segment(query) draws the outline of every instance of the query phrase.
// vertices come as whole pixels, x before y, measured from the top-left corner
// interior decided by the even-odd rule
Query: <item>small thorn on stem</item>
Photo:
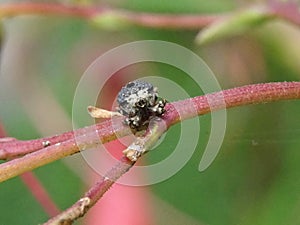
[[[140,152],[136,150],[127,148],[127,149],[123,151],[123,153],[129,160],[133,162],[137,161],[138,158],[142,155],[141,152]]]
[[[96,118],[101,118],[105,119],[110,118],[116,116],[122,116],[122,114],[119,114],[121,113],[106,110],[92,106],[88,106],[88,111],[91,116],[91,117]]]
[[[144,137],[138,137],[136,141],[131,144],[128,148],[123,151],[123,153],[130,161],[134,162],[138,160],[147,150],[144,145],[144,141],[147,139]]]
[[[51,145],[51,142],[49,141],[43,141],[42,143],[43,147],[47,147]]]

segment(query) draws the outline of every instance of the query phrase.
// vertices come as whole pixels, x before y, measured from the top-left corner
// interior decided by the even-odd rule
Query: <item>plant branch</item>
[[[43,225],[67,225],[71,224],[78,218],[83,216],[87,211],[91,207],[95,204],[112,185],[118,178],[129,170],[134,164],[134,162],[130,161],[124,155],[115,166],[103,177],[87,192],[84,194],[85,195],[69,208],[58,215],[54,217]]]
[[[60,211],[58,207],[52,199],[46,189],[33,172],[30,171],[25,173],[20,176],[21,179],[27,187],[33,196],[44,210],[47,214],[47,215],[52,217],[58,214]]]
[[[165,115],[164,115],[162,119],[156,119],[149,127],[145,137],[137,137],[135,141],[123,152],[126,157],[122,157],[120,161],[97,183],[78,201],[69,208],[48,221],[43,225],[66,224],[71,224],[77,219],[85,214],[103,195],[114,183],[115,181],[125,173],[134,165],[135,161],[151,148],[157,141],[163,133],[167,131],[168,127],[177,122],[177,118],[180,120],[189,118],[195,114],[187,109],[184,118],[178,118],[179,114],[177,114],[178,106],[183,105],[181,109],[185,108],[187,100],[183,100],[183,101],[170,104]],[[255,103],[261,103],[285,99],[300,98],[300,82],[289,82],[284,83],[280,83],[253,85],[223,91],[204,96],[201,96],[190,99],[196,108],[199,115],[203,114],[223,108],[226,103],[226,108]]]
[[[192,15],[186,14],[178,15],[166,14],[135,12],[125,10],[113,9],[105,7],[100,7],[90,6],[92,7],[74,6],[52,3],[36,3],[29,2],[25,3],[9,3],[0,5],[0,18],[22,15],[55,15],[76,17],[89,20],[96,23],[100,24],[105,21],[109,23],[113,21],[119,24],[130,24],[153,28],[190,29],[199,29],[213,22],[218,19],[223,17],[223,15]]]
[[[256,84],[235,88],[180,101],[172,103],[166,105],[166,112],[162,118],[166,125],[166,130],[172,125],[186,119],[221,109],[235,107],[245,105],[271,102],[275,101],[300,98],[300,82],[276,82],[274,83]],[[111,121],[107,121],[88,127],[82,128],[73,132],[82,140],[79,146],[74,138],[74,133],[70,132],[62,135],[67,135],[70,139],[62,141],[26,155],[20,158],[14,159],[5,163],[0,164],[0,182],[4,181],[13,177],[34,169],[38,167],[65,157],[76,153],[83,149],[87,149],[112,140],[128,135],[131,131],[122,122],[123,118],[121,117],[113,123],[118,125],[113,127]],[[197,115],[186,107],[191,101],[197,111]],[[6,146],[5,152],[10,152],[12,148]],[[6,142],[0,142],[0,149],[2,149]],[[182,110],[180,116],[177,110],[180,106]],[[44,139],[32,141],[35,144]],[[59,141],[59,136],[53,136]],[[17,141],[16,145],[23,145]],[[26,147],[30,147],[30,140]],[[95,132],[99,135],[95,137]]]
[[[104,194],[115,182],[118,179],[130,169],[135,163],[135,161],[151,148],[158,140],[161,136],[167,129],[163,120],[157,118],[150,126],[147,131],[145,137],[137,137],[135,141],[124,151],[126,156],[123,156],[114,167],[107,172],[104,177],[101,178],[83,197],[70,207],[56,216],[52,218],[47,222],[43,225],[71,224],[77,219],[83,216]],[[135,157],[133,161],[131,157]]]
[[[180,101],[167,105],[166,112],[162,118],[166,123],[167,127],[179,122],[184,119],[195,117],[195,113],[185,108],[189,101],[193,102],[194,107],[197,111],[197,115],[202,115],[211,112],[226,108],[230,108],[252,104],[256,104],[272,102],[282,100],[296,99],[300,99],[300,82],[274,82],[272,83],[267,83],[248,85],[217,92]],[[177,111],[178,108],[182,108],[182,113],[180,116]]]
[[[0,137],[0,159],[4,160],[5,159],[9,159],[14,158],[25,155],[32,152],[55,145],[72,139],[75,144],[74,135],[78,136],[82,136],[88,134],[94,134],[94,132],[99,133],[100,141],[104,143],[116,139],[117,135],[123,136],[129,133],[131,131],[125,126],[124,126],[122,122],[123,118],[116,118],[113,127],[111,121],[107,121],[88,127],[81,128],[76,130],[76,132],[72,131],[66,132],[62,134],[33,140],[28,140],[24,141],[22,140],[18,140],[14,138],[8,137],[1,139]]]
[[[39,203],[44,210],[47,214],[47,215],[52,217],[59,213],[59,209],[55,203],[51,198],[49,194],[46,189],[36,176],[34,174],[32,171],[28,171],[28,172],[21,174],[20,177],[23,182],[30,192]],[[6,138],[7,135],[5,130],[0,121],[0,140],[9,140],[12,138]]]
[[[23,15],[57,15],[61,16],[82,18],[95,23],[103,27],[115,28],[119,28],[125,25],[137,25],[152,28],[177,29],[185,29],[198,30],[217,21],[220,21],[232,13],[206,14],[169,14],[155,13],[135,12],[127,10],[115,9],[106,7],[86,6],[78,6],[55,3],[46,3],[24,2],[22,3],[8,3],[0,5],[0,18]],[[300,26],[300,14],[297,8],[297,2],[281,2],[274,0],[263,6],[265,8],[264,13],[266,17],[280,18]]]
[[[11,3],[1,4],[0,7],[0,16],[1,18],[21,15],[51,15],[70,16],[88,19],[97,13],[101,13],[104,9],[100,8],[81,7],[71,6],[55,3],[40,3],[28,2],[24,2],[22,3]]]

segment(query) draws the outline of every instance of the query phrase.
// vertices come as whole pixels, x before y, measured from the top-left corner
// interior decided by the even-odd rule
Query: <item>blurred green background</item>
[[[261,82],[286,81],[299,80],[300,74],[300,30],[295,26],[279,21],[269,23],[240,35],[222,40],[203,46],[198,46],[193,42],[198,31],[152,29],[137,27],[112,31],[102,30],[84,20],[55,16],[20,16],[3,20],[3,32],[1,54],[0,99],[0,119],[8,134],[19,139],[31,139],[60,133],[72,129],[71,121],[73,96],[78,82],[83,73],[95,58],[114,47],[133,41],[142,40],[161,40],[173,42],[192,50],[202,58],[214,72],[223,89]],[[252,224],[271,225],[299,224],[300,196],[300,163],[299,140],[300,108],[300,101],[287,101],[268,104],[246,106],[228,110],[226,135],[219,154],[211,166],[203,172],[198,172],[198,166],[210,133],[210,115],[200,117],[201,130],[197,149],[190,160],[178,173],[167,180],[149,187],[154,195],[166,202],[184,215],[181,224],[173,217],[163,214],[163,218],[156,218],[157,224],[173,224],[248,225]],[[88,187],[84,172],[80,167],[84,163],[80,156],[73,156],[65,160],[53,163],[34,171],[61,209],[66,208],[79,198]],[[40,207],[19,177],[0,184],[0,224],[37,224],[47,220],[47,216]],[[138,11],[180,13],[217,13],[228,12],[255,2],[245,1],[206,1],[202,0],[170,1],[163,0],[145,1],[130,0],[118,1],[107,2],[89,2],[96,5],[106,4],[115,7]],[[174,81],[187,91],[191,97],[203,94],[198,86],[181,71],[170,66],[157,63],[149,63],[137,69],[132,68],[121,73],[118,86],[143,74],[161,76]],[[145,155],[145,163],[157,162],[170,154],[180,132],[180,124],[172,127],[157,150]],[[161,209],[159,205],[153,208]],[[73,4],[65,1],[64,4]],[[106,104],[104,96],[102,101]]]

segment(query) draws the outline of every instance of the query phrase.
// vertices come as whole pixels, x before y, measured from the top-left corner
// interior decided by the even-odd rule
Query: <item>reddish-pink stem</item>
[[[197,97],[170,104],[167,106],[167,110],[162,118],[166,123],[168,127],[179,121],[196,115],[200,115],[223,108],[228,108],[243,105],[281,100],[286,99],[300,99],[300,82],[283,82],[281,83],[262,84],[254,85],[250,85],[242,87]],[[71,224],[76,219],[85,214],[88,209],[94,205],[122,174],[126,173],[134,164],[123,157],[118,164],[114,167],[95,185],[78,201],[68,209],[62,212],[57,216],[48,221],[45,225],[58,224]],[[166,129],[162,121],[157,123],[159,129],[155,129],[161,135]],[[150,139],[153,133],[150,131],[147,136]],[[179,110],[181,118],[180,118],[177,110]],[[196,108],[197,113],[193,112]]]
[[[161,119],[166,122],[167,128],[176,123],[189,118],[211,112],[216,110],[251,104],[263,103],[281,100],[294,99],[300,99],[300,82],[280,82],[276,83],[272,83],[249,85],[243,87],[235,88],[201,96],[169,104],[166,107],[166,112]],[[55,224],[71,224],[76,219],[85,214],[87,210],[95,204],[101,197],[113,184],[116,180],[130,169],[135,164],[124,157],[109,172],[78,201],[72,206],[47,222],[46,225]],[[27,155],[22,158],[16,159],[0,165],[0,181],[6,180],[12,177],[33,169],[37,167],[75,153],[79,151],[82,146],[76,145],[75,139],[71,139]],[[103,124],[108,125],[107,122],[99,124],[95,127],[88,127],[80,129],[79,134],[86,137],[81,144],[85,148],[98,145],[100,141],[89,135],[96,129],[100,128],[104,129]],[[105,142],[127,134],[127,132],[122,131],[125,127],[121,125],[118,131],[119,135],[111,134],[115,131],[107,127],[104,131],[100,129],[98,133],[101,140]],[[191,102],[194,110],[196,108],[197,113],[190,108]],[[162,132],[166,130],[163,125],[161,129]],[[118,123],[122,124],[122,117]],[[164,123],[161,122],[157,125],[159,126]],[[178,113],[178,108],[180,111],[180,116]],[[152,133],[150,132],[150,138]]]
[[[84,6],[76,6],[54,3],[39,3],[27,2],[25,3],[8,3],[0,5],[0,17],[5,17],[21,15],[52,15],[69,16],[81,18],[89,20],[98,17],[107,13],[107,15],[112,15],[126,23],[136,24],[141,26],[155,28],[178,29],[200,29],[216,21],[224,18],[228,14],[203,15],[179,14],[166,14],[152,13],[136,12],[123,10],[104,8],[106,7]],[[267,9],[265,13],[279,18],[284,19],[297,25],[300,25],[300,14],[297,8],[297,2],[283,2],[272,0],[269,4],[265,4]]]
[[[126,20],[134,24],[147,27],[154,28],[177,29],[199,29],[204,27],[219,19],[222,19],[226,14],[220,15],[176,15],[168,14],[140,13],[136,13],[125,11],[120,11],[122,16],[126,18]]]
[[[44,148],[50,146],[70,140],[73,140],[71,144],[76,144],[74,138],[74,131],[70,131],[59,135],[56,135],[39,139],[31,140],[26,141],[9,139],[6,141],[0,139],[0,159],[6,159],[13,158],[27,154]],[[115,139],[117,135],[124,135],[123,133],[127,134],[131,131],[120,121],[124,118],[117,118],[114,123],[113,127],[111,121],[107,121],[94,125],[76,130],[75,135],[78,136],[97,132],[101,138],[100,141],[104,143]]]
[[[171,103],[167,107],[167,112],[162,118],[167,122],[167,126],[171,126],[171,125],[180,121],[180,117],[176,109],[177,108],[180,107],[187,111],[189,108],[185,109],[185,105],[187,105],[188,101],[192,101],[193,105],[194,105],[193,109],[196,109],[198,115],[202,115],[220,109],[252,104],[267,103],[281,100],[296,99],[300,99],[300,82],[276,82],[272,83],[268,83],[248,85],[210,94],[204,96],[200,96],[190,99],[176,102],[176,108]],[[185,118],[190,118],[194,116],[195,112],[185,112]]]
[[[276,83],[272,83],[248,85],[247,86],[231,89],[220,92],[185,100],[175,103],[177,108],[179,106],[185,106],[191,99],[199,114],[204,114],[210,112],[215,106],[208,104],[207,98],[209,100],[219,107],[223,107],[221,103],[223,96],[226,103],[226,108],[253,103],[257,103],[280,100],[281,99],[289,99],[298,98],[296,93],[299,88],[299,82],[280,82]],[[60,135],[28,141],[14,140],[3,142],[0,141],[0,159],[4,159],[11,158],[29,153],[44,148],[46,142],[53,146],[53,145],[64,142],[68,140],[73,140],[70,144],[76,144],[74,140],[74,131],[70,131]],[[114,123],[114,127],[112,127],[111,121],[107,121],[88,127],[83,128],[76,130],[76,136],[97,132],[102,143],[114,140],[117,136],[119,137],[130,133],[126,126],[123,125],[121,121],[124,118],[117,118]],[[167,104],[167,112],[163,118],[167,121],[172,121],[172,123],[178,122],[179,116],[172,104]],[[168,115],[173,113],[177,115]]]
[[[245,105],[270,102],[274,101],[300,98],[300,82],[279,82],[277,83],[254,84],[205,95],[173,103],[166,106],[166,112],[162,118],[166,123],[168,127],[185,119],[211,112],[219,109]],[[115,121],[116,126],[112,127],[109,121],[92,126],[80,129],[78,137],[82,139],[79,145],[72,137],[68,140],[60,142],[35,152],[29,154],[21,158],[18,158],[2,164],[0,164],[0,182],[30,170],[78,152],[82,149],[90,148],[97,145],[126,135],[130,133],[129,129],[121,123],[124,118],[118,118],[119,121]],[[10,146],[6,146],[5,142],[0,142],[0,149],[5,149],[6,153],[14,151]],[[197,112],[189,111],[189,105],[192,102]],[[182,107],[180,119],[177,111],[178,107]],[[15,147],[21,144],[16,143]],[[99,135],[95,137],[95,132]],[[30,144],[26,147],[30,148]]]
[[[45,15],[51,15],[72,16],[82,18],[89,18],[93,16],[94,14],[102,12],[103,8],[90,7],[86,7],[80,6],[82,7],[70,6],[61,4],[53,3],[39,3],[29,2],[23,3],[25,2],[21,3],[11,3],[1,4],[0,7],[0,16],[3,17],[7,17],[21,15],[27,15],[25,14],[32,15],[36,14]]]
[[[45,211],[50,217],[57,215],[60,211],[56,205],[52,200],[48,193],[41,182],[38,179],[32,172],[27,172],[23,174],[22,173],[21,178],[22,180],[28,188],[29,190]]]
[[[58,215],[52,218],[43,225],[66,224],[72,224],[73,221],[82,216],[86,213],[86,211],[96,203],[114,183],[117,179],[129,170],[135,163],[131,161],[126,158],[127,157],[122,157],[119,161],[111,170],[107,172],[105,176],[100,179],[96,184],[85,193],[83,197],[70,207],[66,210],[62,212]]]
[[[189,15],[185,14],[179,15],[165,14],[132,12],[124,10],[112,9],[96,7],[94,6],[90,7],[76,6],[72,6],[54,3],[34,3],[29,2],[25,3],[14,3],[4,4],[0,5],[0,17],[4,17],[22,15],[31,15],[35,14],[42,15],[51,15],[70,16],[82,18],[87,19],[92,19],[106,13],[113,15],[121,19],[125,22],[147,27],[157,28],[180,29],[198,29],[203,27],[223,17],[223,15]]]
[[[21,179],[35,198],[40,204],[47,214],[52,217],[58,214],[59,213],[59,209],[58,208],[54,202],[50,197],[47,191],[43,185],[39,180],[33,173],[33,172],[30,171],[25,173],[20,176]],[[6,137],[6,133],[0,121],[0,138],[2,138]]]

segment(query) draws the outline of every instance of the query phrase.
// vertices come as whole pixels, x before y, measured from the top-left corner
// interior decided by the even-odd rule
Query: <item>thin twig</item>
[[[116,180],[130,169],[135,163],[123,156],[115,166],[103,177],[87,192],[84,194],[85,195],[69,208],[58,215],[54,217],[43,225],[66,225],[71,224],[78,218],[84,215],[90,207],[92,207],[103,195],[112,185]]]
[[[166,105],[166,112],[162,118],[166,125],[167,129],[172,125],[186,119],[211,112],[219,109],[228,108],[245,105],[271,102],[280,100],[295,99],[300,99],[300,82],[274,82],[276,83],[255,84],[227,90],[172,103]],[[98,124],[95,131],[95,126],[83,128],[79,130],[79,136],[82,142],[78,145],[73,137],[66,141],[60,142],[45,148],[5,163],[0,164],[0,182],[4,181],[13,177],[34,169],[38,167],[76,153],[82,149],[86,149],[115,139],[129,134],[130,130],[122,124],[122,117],[115,119],[119,120],[115,130],[110,121]],[[188,106],[191,101],[197,111],[197,115],[193,112],[190,111]],[[182,108],[180,116],[177,111],[177,110],[180,106]],[[0,142],[0,150],[4,144]],[[94,136],[96,131],[99,136]],[[82,133],[86,130],[86,134]]]
[[[0,5],[0,18],[22,15],[51,15],[70,16],[88,19],[92,16],[97,13],[97,14],[103,11],[105,9],[101,8],[93,7],[73,6],[55,3],[44,3],[25,2],[21,3],[8,3]]]
[[[256,104],[272,102],[282,100],[296,99],[300,99],[300,82],[275,82],[271,83],[267,83],[248,85],[244,86],[213,93],[184,100],[173,103],[167,105],[166,112],[162,118],[166,122],[167,128],[181,120],[191,118],[195,116],[195,112],[188,112],[189,108],[185,109],[189,101],[192,101],[194,107],[197,111],[197,114],[200,115],[206,114],[210,112],[222,109],[235,107],[252,104]],[[180,116],[177,111],[178,108],[182,108],[182,113]]]
[[[51,198],[47,190],[44,186],[34,174],[31,170],[27,172],[20,175],[21,179],[34,197],[36,199],[47,214],[48,216],[52,217],[59,213],[59,208]],[[4,138],[8,135],[7,134],[1,122],[0,123],[0,140],[9,140],[13,138]]]
[[[32,152],[61,143],[72,139],[75,144],[74,135],[78,136],[94,134],[96,131],[100,138],[100,141],[104,143],[113,140],[119,135],[124,135],[130,132],[128,128],[121,122],[124,118],[116,118],[113,127],[111,121],[105,121],[101,123],[87,127],[81,128],[76,130],[76,132],[72,131],[66,132],[59,135],[56,135],[39,139],[22,141],[24,140],[18,140],[14,138],[10,138],[0,139],[0,159],[4,160],[7,159],[15,158],[19,156],[25,155]]]
[[[30,171],[25,173],[20,176],[22,180],[29,190],[34,197],[36,199],[47,214],[48,216],[52,217],[58,214],[60,211],[58,207],[51,198],[49,194],[44,186],[35,175],[32,171]]]
[[[179,105],[185,106],[187,100],[175,103],[170,104],[168,109],[162,120],[158,119],[153,122],[144,137],[137,137],[135,141],[123,152],[127,157],[123,157],[116,165],[77,202],[69,208],[47,222],[43,225],[72,224],[77,219],[85,214],[103,195],[114,183],[115,181],[125,173],[133,166],[135,161],[151,148],[165,131],[167,131],[168,127],[175,122],[178,115],[175,111]],[[204,96],[197,97],[190,99],[196,107],[199,115],[212,111],[223,108],[225,103],[227,108],[242,105],[274,101],[286,99],[300,98],[300,82],[285,82],[281,83],[263,84],[255,85],[251,85],[239,88],[232,89]],[[185,119],[193,115],[187,111],[186,117],[179,119]]]
[[[8,3],[0,5],[0,18],[22,15],[57,15],[67,17],[75,17],[95,22],[103,20],[107,22],[107,19],[121,22],[122,24],[135,25],[152,28],[177,29],[185,29],[198,30],[217,21],[221,20],[229,15],[231,13],[205,14],[172,14],[154,13],[136,12],[105,7],[87,6],[78,6],[55,3],[46,3],[25,2],[21,3]],[[264,6],[266,8],[265,12],[267,16],[274,16],[278,18],[286,20],[296,25],[300,25],[300,13],[296,2],[283,2],[274,0]]]
[[[106,7],[86,6],[75,6],[53,3],[38,3],[29,2],[25,3],[9,3],[0,5],[0,18],[22,15],[55,15],[76,17],[93,21],[99,20],[103,15],[103,18],[109,16],[114,19],[118,20],[122,20],[122,23],[137,25],[154,28],[183,29],[199,29],[223,17],[225,15],[197,15],[183,14],[179,15],[169,14],[147,13],[142,13],[116,9],[111,9]]]
[[[100,179],[82,198],[66,210],[62,212],[58,215],[52,218],[47,222],[43,225],[60,225],[71,224],[77,219],[83,216],[104,194],[114,183],[118,179],[130,169],[134,165],[135,161],[151,148],[157,141],[160,137],[167,129],[163,120],[158,119],[153,122],[144,137],[137,137],[136,140],[124,151],[128,153],[126,154],[133,153],[129,156],[135,156],[134,160],[129,160],[128,154],[127,157],[123,156],[114,167],[107,172],[105,176]]]
[[[221,94],[224,94],[224,99],[227,103],[227,108],[239,105],[232,105],[239,100],[235,98],[237,97],[241,100],[246,101],[253,98],[253,102],[261,103],[255,99],[259,99],[260,95],[269,95],[268,90],[272,89],[272,99],[277,100],[275,96],[280,96],[279,100],[284,98],[280,95],[290,94],[294,95],[294,89],[298,88],[298,82],[280,82],[276,83],[256,84],[223,91]],[[0,159],[6,159],[13,158],[20,156],[48,147],[52,146],[56,144],[65,142],[65,141],[73,139],[75,144],[73,130],[59,135],[33,140],[22,141],[11,138],[0,139]],[[110,120],[89,127],[81,128],[76,131],[76,136],[86,135],[97,132],[102,143],[108,142],[122,136],[126,135],[131,131],[121,122],[124,118],[118,118],[114,120],[115,122],[113,127]],[[210,106],[207,101],[207,97],[211,98],[215,101],[216,96],[220,96],[220,92],[198,97],[194,100],[199,114],[209,112]],[[186,103],[190,100],[179,101],[176,105],[185,107]],[[293,96],[287,96],[287,98],[297,98],[297,95]],[[273,90],[274,88],[279,89],[279,91]],[[238,92],[244,90],[243,93]],[[244,95],[243,99],[240,95]],[[170,104],[166,108],[171,107]],[[247,103],[244,104],[251,104],[251,102]]]
[[[84,196],[69,208],[58,215],[50,219],[48,222],[44,223],[44,225],[62,225],[71,224],[77,219],[85,214],[89,208],[91,208],[103,195],[113,184],[116,180],[130,169],[134,164],[134,162],[130,161],[124,155],[115,166],[103,177],[87,192],[84,195]]]

